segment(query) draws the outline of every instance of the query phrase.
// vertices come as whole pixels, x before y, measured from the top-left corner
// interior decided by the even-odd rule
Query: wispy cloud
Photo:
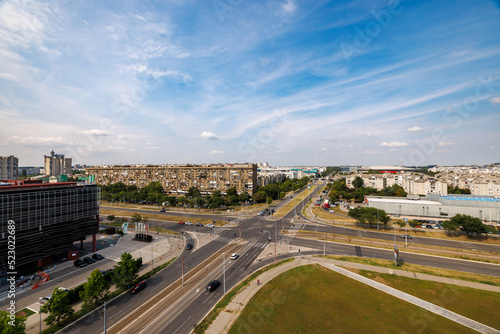
[[[394,142],[384,142],[380,143],[380,146],[387,147],[405,147],[409,145],[405,142],[398,142],[392,141]]]
[[[423,128],[422,128],[418,126],[414,126],[414,127],[407,128],[406,131],[411,132],[419,132],[423,131]]]
[[[209,153],[212,155],[221,155],[225,153],[226,152],[215,150],[213,150]]]

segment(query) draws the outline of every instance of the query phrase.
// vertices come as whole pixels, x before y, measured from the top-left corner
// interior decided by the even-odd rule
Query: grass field
[[[194,223],[200,222],[204,224],[213,223],[213,219],[207,219],[191,217],[176,216],[174,215],[155,214],[154,217],[155,220],[171,221],[175,222],[180,221],[190,221]],[[107,215],[112,214],[116,216],[127,217],[131,217],[135,213],[130,211],[110,210],[106,210],[108,211]],[[227,221],[215,220],[215,226],[222,226],[228,223]],[[146,215],[142,214],[141,217],[146,217],[151,220],[151,214]]]
[[[476,333],[471,330],[447,319],[433,314],[413,305],[372,288],[318,265],[308,265],[294,268],[277,277],[263,287],[250,301],[228,333],[401,333],[406,332],[445,333]]]
[[[361,270],[358,273],[364,276],[427,301],[443,307],[464,316],[500,330],[500,318],[498,310],[500,309],[500,293],[498,293],[459,286],[410,278]]]
[[[277,211],[274,215],[274,216],[278,217],[282,217],[284,216],[292,209],[311,193],[313,192],[316,186],[312,185],[309,189],[304,190],[304,191],[297,195],[288,203],[278,210]]]
[[[492,285],[500,286],[500,278],[495,276],[490,276],[446,269],[425,266],[405,263],[406,264],[401,264],[397,267],[395,266],[393,261],[377,259],[343,256],[327,255],[326,258],[342,261],[358,263],[394,269],[396,269],[438,276],[469,281],[474,282]],[[322,257],[320,254],[318,257]]]

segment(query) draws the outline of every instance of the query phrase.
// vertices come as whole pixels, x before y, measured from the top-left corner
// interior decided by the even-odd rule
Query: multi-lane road
[[[195,249],[189,251],[185,250],[171,265],[147,281],[148,287],[136,295],[125,294],[108,303],[106,313],[107,333],[190,333],[195,325],[199,323],[224,294],[224,286],[220,286],[215,292],[207,292],[205,288],[208,282],[215,279],[223,282],[223,251],[225,255],[225,286],[227,292],[239,282],[259,268],[274,261],[274,256],[255,261],[269,242],[267,231],[271,233],[271,243],[275,240],[275,222],[258,216],[242,220],[234,227],[216,228],[217,238],[201,247],[195,244]],[[335,243],[327,243],[317,240],[294,238],[288,234],[280,236],[278,232],[277,239],[285,238],[295,246],[303,249],[301,253],[292,253],[281,255],[277,259],[308,254],[332,254],[367,257],[392,260],[394,256],[392,250]],[[495,264],[400,252],[400,257],[403,262],[489,275],[500,277],[500,266]],[[289,230],[304,230],[361,236],[365,237],[392,240],[393,235],[368,231],[306,223],[304,216],[300,221],[290,222],[296,210],[291,210],[278,224]],[[104,326],[104,314],[101,308],[63,330],[62,333],[102,333]],[[415,237],[412,242],[446,247],[474,249],[500,253],[500,246],[468,243],[437,239]],[[205,227],[185,226],[174,222],[154,221],[166,228],[183,232],[187,242],[195,243],[191,231],[210,233],[215,232]],[[319,191],[319,186],[316,191],[297,205],[297,212]],[[229,256],[234,252],[240,253],[240,259],[230,261]],[[201,215],[208,219],[212,219],[213,215]],[[181,277],[184,271],[184,285]]]

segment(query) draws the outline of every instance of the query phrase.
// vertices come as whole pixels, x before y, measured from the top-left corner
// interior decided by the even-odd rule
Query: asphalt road
[[[268,234],[263,231],[270,231],[272,242],[275,238],[275,226],[279,232],[282,224],[287,229],[305,229],[328,233],[333,228],[328,226],[295,224],[289,222],[295,213],[293,209],[284,218],[276,223],[258,216],[243,220],[235,228],[217,227],[215,232],[219,237],[195,251],[183,251],[185,273],[198,266],[211,256],[220,253],[223,248],[227,249],[228,245],[235,244],[241,230],[242,239],[236,248],[241,257],[235,261],[228,261],[229,254],[226,254],[226,291],[259,268],[274,261],[272,257],[259,261],[255,261],[268,242]],[[199,323],[207,313],[219,300],[223,295],[223,286],[210,293],[205,291],[206,284],[213,279],[223,281],[220,254],[218,260],[207,264],[205,268],[196,270],[207,273],[193,278],[186,290],[179,287],[175,295],[172,291],[162,305],[158,304],[156,311],[144,310],[144,314],[122,333],[190,333],[195,325]],[[147,281],[148,287],[136,295],[125,294],[107,304],[107,329],[112,326],[128,314],[157,296],[165,289],[173,289],[172,284],[178,280],[181,275],[181,256],[165,269]],[[401,252],[400,260],[404,262],[500,277],[500,266],[487,263],[446,258]],[[332,254],[393,260],[393,251],[368,247],[331,243],[326,243],[326,254]],[[102,309],[98,309],[72,326],[66,328],[60,333],[102,333],[104,321]],[[278,259],[294,256],[313,254],[323,254],[323,241],[287,237],[296,246],[305,248],[300,252],[279,256]],[[189,237],[189,231],[215,233],[207,227],[186,226],[174,222],[156,221],[154,223],[169,229],[180,232]],[[374,238],[393,240],[393,235],[389,234],[343,228],[335,226],[335,232]],[[469,243],[414,237],[413,242],[448,247],[470,247]],[[474,249],[498,252],[498,246],[478,244],[473,243]],[[320,186],[316,191],[298,204],[297,213],[320,191]],[[206,215],[208,219],[213,219],[213,215]]]

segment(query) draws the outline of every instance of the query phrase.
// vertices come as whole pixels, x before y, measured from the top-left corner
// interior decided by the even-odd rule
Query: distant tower
[[[58,177],[61,175],[72,175],[72,158],[65,158],[63,154],[55,154],[53,149],[50,156],[44,155],[44,161],[45,175]]]

